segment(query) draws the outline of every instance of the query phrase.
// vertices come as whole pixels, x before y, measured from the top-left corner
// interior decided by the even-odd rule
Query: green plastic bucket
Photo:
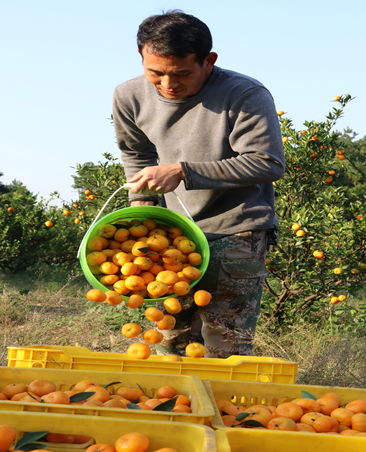
[[[142,221],[146,219],[151,218],[162,224],[178,227],[182,230],[184,235],[190,238],[197,245],[197,252],[201,254],[202,258],[202,264],[197,267],[201,272],[200,278],[193,280],[190,286],[192,288],[200,281],[208,267],[210,256],[210,252],[208,242],[205,236],[199,227],[188,218],[181,214],[168,209],[156,206],[139,206],[125,208],[109,214],[103,217],[94,224],[85,235],[81,245],[79,258],[82,269],[86,278],[92,286],[105,292],[112,289],[100,283],[90,270],[86,259],[87,253],[87,244],[90,239],[98,234],[99,228],[107,224],[113,224],[125,220],[129,221],[136,219]],[[146,303],[160,301],[170,297],[176,297],[175,293],[164,297],[155,299],[145,299]],[[128,299],[128,296],[123,296],[124,301]]]

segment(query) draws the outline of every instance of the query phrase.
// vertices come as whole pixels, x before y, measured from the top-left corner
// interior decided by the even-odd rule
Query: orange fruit
[[[188,261],[190,265],[195,267],[199,266],[202,262],[202,257],[199,253],[195,252],[188,254]]]
[[[142,271],[139,276],[144,279],[145,286],[146,285],[147,285],[151,282],[155,280],[155,278],[153,274],[151,272],[147,271]]]
[[[360,432],[366,432],[366,414],[364,413],[358,413],[353,415],[351,420],[352,422],[352,430],[356,430]]]
[[[182,236],[183,232],[180,228],[176,227],[171,227],[168,231],[168,236],[173,240],[177,237]]]
[[[99,265],[101,264],[107,260],[107,256],[103,253],[101,252],[93,252],[87,255],[87,263],[90,265]]]
[[[291,419],[295,422],[298,422],[303,415],[303,411],[302,408],[294,403],[288,402],[290,403],[283,403],[279,405],[276,409],[274,413],[275,417],[286,417]]]
[[[129,235],[129,231],[127,229],[121,228],[116,231],[113,237],[114,240],[120,243],[122,243],[128,240]]]
[[[300,229],[300,231],[299,229],[296,233],[296,236],[301,237],[303,237],[305,235],[305,231],[304,231]]]
[[[366,401],[364,400],[359,399],[352,401],[344,406],[346,407],[345,408],[351,411],[356,414],[361,413],[366,413]]]
[[[131,252],[133,247],[136,242],[135,240],[130,239],[126,241],[125,241],[120,244],[120,248],[123,252],[128,253],[130,253]]]
[[[153,329],[152,329],[145,331],[143,334],[143,339],[146,343],[151,344],[155,344],[160,343],[163,339],[164,338],[163,334]]]
[[[189,266],[186,267],[182,269],[182,273],[188,278],[192,280],[197,279],[201,276],[201,271],[195,267]]]
[[[13,427],[6,425],[0,425],[0,452],[6,452],[9,448],[15,439],[17,431]]]
[[[110,395],[109,391],[105,388],[100,386],[94,386],[91,391],[91,390],[90,386],[85,392],[94,392],[94,395],[93,395],[86,400],[88,401],[99,401],[103,403],[109,400],[110,399]]]
[[[137,265],[132,262],[128,262],[124,264],[123,265],[121,268],[121,273],[126,276],[131,276],[135,274],[137,270]]]
[[[182,362],[183,360],[184,359],[180,356],[172,354],[168,355],[163,356],[162,361],[167,362]]]
[[[179,236],[174,239],[173,240],[173,244],[176,248],[177,246],[177,245],[180,241],[185,240],[189,240],[189,238],[185,236]]]
[[[84,406],[99,407],[104,407],[104,403],[102,401],[98,400],[88,400],[81,404]]]
[[[143,220],[142,224],[150,231],[154,229],[156,229],[157,226],[155,220],[151,219],[145,219],[147,220]]]
[[[149,251],[149,248],[146,243],[142,241],[137,241],[133,246],[131,250],[132,254],[137,257],[146,257]],[[139,251],[142,250],[144,251]]]
[[[333,411],[332,410],[331,417],[332,417],[337,420],[340,424],[344,426],[351,427],[352,424],[351,419],[354,414],[353,412],[347,409],[343,408],[338,408]]]
[[[145,344],[140,343],[137,343],[130,345],[127,351],[127,354],[129,358],[136,359],[147,359],[151,355],[151,351],[149,347]]]
[[[270,420],[267,425],[267,429],[270,430],[293,431],[297,431],[296,423],[291,419],[283,417],[277,417]]]
[[[92,437],[87,435],[73,435],[74,437],[74,444],[84,444],[88,442],[92,439]]]
[[[331,177],[329,177],[325,179],[325,182],[329,184],[329,183],[333,182],[333,178]]]
[[[297,223],[296,223],[292,225],[292,229],[296,231],[301,229],[301,225]]]
[[[157,327],[161,330],[170,330],[174,328],[176,321],[176,320],[173,316],[169,315],[164,315],[164,316],[161,320],[157,321]]]
[[[159,281],[153,281],[147,285],[147,290],[149,294],[150,295],[154,298],[159,298],[165,295],[168,291],[169,290],[168,285],[163,282]]]
[[[133,338],[138,336],[141,332],[141,328],[138,324],[134,323],[126,323],[128,324],[124,324],[121,330],[122,334],[123,335],[128,338]]]
[[[179,281],[179,278],[176,272],[172,271],[168,271],[167,270],[160,272],[156,277],[156,281],[162,282],[169,286],[171,286],[175,284],[175,283]]]
[[[104,244],[102,237],[96,236],[95,236],[88,241],[87,245],[87,249],[93,251],[100,251],[104,248],[103,244]]]
[[[127,400],[128,401],[133,401],[138,400],[139,396],[139,394],[135,389],[126,387],[119,387],[114,391],[114,395],[118,395]]]
[[[27,386],[21,383],[14,383],[8,385],[4,387],[1,391],[6,397],[8,400],[12,399],[15,395],[24,393],[27,389]]]
[[[184,395],[178,395],[177,402],[176,400],[176,405],[185,405],[189,407],[191,406],[191,402],[189,398]]]
[[[187,345],[185,349],[186,353],[189,357],[197,358],[204,357],[206,353],[206,349],[203,344],[197,343],[191,343]]]
[[[72,435],[57,433],[48,433],[46,436],[47,441],[51,443],[55,443],[72,444],[74,443],[74,436]]]
[[[70,397],[66,394],[62,392],[59,392],[55,391],[57,392],[52,392],[41,397],[41,398],[45,403],[60,404],[70,404]]]
[[[117,274],[119,271],[119,267],[115,264],[112,262],[110,262],[106,261],[99,266],[100,271],[105,274],[111,275],[113,274]]]
[[[86,296],[88,300],[96,302],[102,302],[106,300],[106,294],[102,291],[98,289],[92,289],[87,292]]]
[[[184,281],[177,281],[173,286],[173,291],[176,295],[181,296],[187,295],[188,294],[190,290],[190,286],[188,282]]]
[[[50,221],[46,221],[45,224],[45,226],[50,227],[54,226],[52,225],[54,224]],[[13,208],[10,208],[7,210],[11,209]]]
[[[168,249],[163,253],[162,257],[162,261],[163,259],[164,263],[171,264],[182,261],[181,260],[183,255],[182,254],[178,249]]]
[[[73,390],[81,392],[85,392],[88,388],[92,393],[94,387],[96,387],[100,386],[100,385],[91,380],[82,380],[74,385]]]
[[[317,399],[318,404],[319,402],[320,408],[320,413],[330,416],[330,415],[338,406],[337,402],[334,400],[323,396],[319,399]]]
[[[162,320],[164,316],[164,313],[160,310],[154,307],[150,307],[145,310],[145,316],[146,316],[148,320],[155,322]]]
[[[193,241],[189,240],[180,240],[176,246],[178,250],[182,252],[182,254],[188,254],[195,252],[196,248],[196,244]]]
[[[132,294],[129,298],[126,303],[127,307],[133,309],[137,308],[143,304],[144,300],[144,298],[140,295],[136,294]]]
[[[176,404],[173,409],[172,412],[183,413],[191,413],[191,409],[186,405],[178,405]]]
[[[254,420],[260,422],[266,428],[269,422],[269,421],[273,419],[273,415],[269,411],[264,408],[258,407],[251,407],[245,410],[245,412],[250,414],[249,416],[244,419],[247,420]],[[228,405],[224,405],[223,410],[224,411],[226,411]],[[240,409],[240,413],[244,411]]]
[[[164,229],[160,228],[156,228],[150,231],[149,230],[148,236],[150,237],[154,235],[159,235],[165,237],[169,236],[168,235],[166,231]]]
[[[165,386],[160,387],[157,392],[157,396],[159,399],[164,398],[168,398],[168,399],[172,398],[176,396],[177,392],[176,388],[173,387],[169,385],[165,385]]]
[[[176,298],[172,297],[164,300],[164,307],[166,311],[170,314],[177,314],[182,311],[182,307],[180,303]]]
[[[163,403],[160,399],[152,398],[154,399],[150,399],[145,402],[145,404],[152,408],[152,409],[161,404],[162,403]]]
[[[208,291],[202,290],[198,290],[198,291],[194,293],[194,299],[195,303],[199,306],[205,306],[209,304],[212,298],[212,296]]]
[[[297,431],[306,431],[314,433],[316,433],[316,431],[310,426],[306,424],[301,423],[297,423],[296,426]]]
[[[39,379],[32,381],[28,386],[28,392],[31,392],[40,397],[41,397],[52,392],[55,392],[57,388],[55,384],[48,380]]]
[[[78,218],[76,218],[74,221],[75,224],[78,224],[82,221]]]
[[[147,243],[147,244],[153,252],[158,252],[163,250],[169,246],[169,242],[167,238],[161,235],[153,235],[148,238]]]
[[[303,399],[299,399],[295,402],[292,402],[300,406],[303,410],[304,414],[306,413],[313,412],[320,412],[320,406],[318,402],[314,400],[307,398],[301,398]]]
[[[345,436],[354,436],[359,435],[360,432],[356,431],[358,430],[353,430],[349,429],[348,430],[344,430],[340,432],[340,435]]]
[[[316,412],[307,412],[301,417],[300,422],[303,423],[304,423],[313,427],[313,424],[317,418],[325,416],[323,414]]]
[[[132,276],[128,276],[125,280],[125,284],[128,289],[133,290],[140,289],[144,287],[145,286],[145,282],[144,279],[139,276],[135,275],[130,275]]]
[[[131,257],[128,253],[121,251],[114,254],[112,258],[113,263],[119,266],[119,267],[123,267],[123,265],[131,262]]]
[[[119,304],[123,301],[122,296],[118,293],[114,291],[107,291],[106,293],[105,291],[106,298],[107,296],[106,301],[107,303],[114,306]]]
[[[113,284],[119,280],[119,277],[116,275],[106,275],[101,277],[100,282],[104,285],[109,286],[113,286]]]
[[[124,280],[120,280],[113,284],[114,291],[120,294],[125,295],[129,294],[130,293],[130,289],[127,288]]]
[[[105,224],[98,229],[98,235],[106,238],[109,239],[113,237],[117,230],[116,226],[115,226],[111,224]]]
[[[146,226],[145,226],[142,224],[136,224],[129,228],[129,233],[131,236],[139,238],[140,237],[145,236],[147,235],[149,231]]]
[[[339,429],[339,424],[337,420],[329,416],[325,415],[324,416],[317,418],[313,423],[312,427],[319,433],[334,432],[338,433]]]
[[[160,264],[156,262],[154,262],[153,266],[149,268],[149,272],[156,276],[159,272],[164,271],[164,267]]]
[[[174,263],[170,263],[172,264],[166,263],[164,263],[163,266],[165,270],[170,271],[177,273],[183,269],[183,261],[177,261]]]

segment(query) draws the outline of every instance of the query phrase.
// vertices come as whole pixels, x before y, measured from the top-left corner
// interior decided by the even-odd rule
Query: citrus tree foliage
[[[96,215],[114,192],[126,182],[125,172],[121,163],[119,163],[117,158],[108,153],[104,153],[105,162],[99,162],[96,164],[89,162],[82,164],[77,163],[75,167],[76,173],[73,177],[74,181],[73,187],[79,191],[80,195],[80,201],[88,217]],[[103,215],[129,206],[128,199],[128,192],[122,189],[114,196],[103,211]]]
[[[274,183],[280,234],[279,245],[267,257],[267,267],[270,273],[266,278],[262,314],[274,326],[312,320],[320,320],[329,315],[331,319],[345,319],[349,317],[364,324],[366,304],[361,302],[351,306],[349,300],[330,305],[331,296],[346,295],[357,295],[365,283],[366,270],[365,225],[366,213],[364,196],[355,197],[350,202],[347,196],[347,187],[338,181],[347,180],[348,170],[351,166],[356,181],[358,160],[355,160],[351,139],[349,144],[340,133],[332,130],[347,103],[351,100],[351,96],[347,95],[335,99],[337,106],[333,108],[324,122],[304,122],[305,128],[299,131],[295,129],[291,120],[279,112],[284,145],[286,164],[286,173],[282,179]]]
[[[72,264],[76,262],[76,253],[83,233],[74,222],[70,225],[70,220],[59,207],[49,205],[53,198],[47,201],[30,192],[21,182],[15,181],[7,187],[7,193],[1,194],[0,213],[0,267],[1,271],[16,273],[36,265]]]

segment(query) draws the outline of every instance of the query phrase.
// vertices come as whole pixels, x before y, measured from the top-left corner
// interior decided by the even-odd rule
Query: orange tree
[[[71,264],[76,262],[76,252],[82,236],[82,232],[78,227],[70,228],[69,221],[63,210],[58,207],[49,205],[53,198],[47,201],[43,198],[39,199],[28,190],[22,183],[15,181],[7,187],[7,193],[1,194],[0,213],[0,259],[0,269],[5,272],[15,273],[31,268],[35,265]]]
[[[335,181],[344,177],[349,163],[353,157],[344,150],[340,132],[331,131],[338,118],[342,116],[344,108],[351,99],[350,95],[336,96],[337,107],[333,108],[324,122],[305,122],[303,130],[297,131],[289,118],[285,117],[283,112],[279,112],[284,145],[286,164],[286,173],[282,179],[274,183],[277,215],[279,219],[279,244],[267,257],[266,265],[270,273],[267,275],[262,305],[262,316],[274,327],[308,321],[320,321],[330,317],[333,325],[346,324],[353,329],[355,319],[358,325],[365,324],[366,303],[359,302],[350,304],[350,295],[357,295],[365,282],[366,270],[365,222],[366,218],[365,197],[349,202],[346,196],[346,186],[335,186]]]

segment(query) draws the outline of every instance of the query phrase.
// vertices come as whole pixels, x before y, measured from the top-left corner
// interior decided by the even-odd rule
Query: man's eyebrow
[[[172,71],[172,72],[177,74],[182,73],[190,72],[189,71],[189,69],[180,69],[182,70]],[[148,71],[156,73],[161,73],[163,72],[152,68],[147,68]]]

